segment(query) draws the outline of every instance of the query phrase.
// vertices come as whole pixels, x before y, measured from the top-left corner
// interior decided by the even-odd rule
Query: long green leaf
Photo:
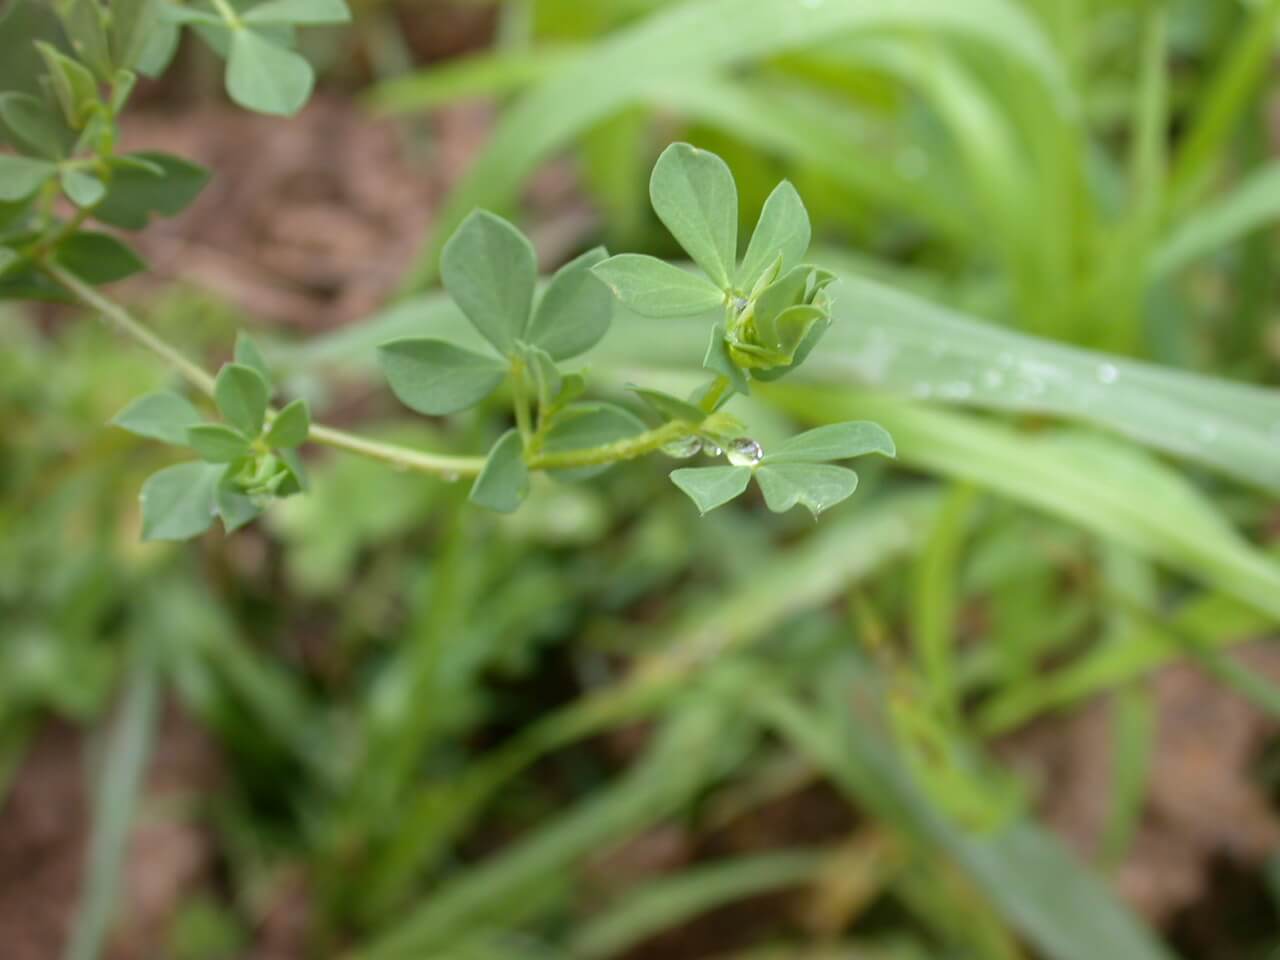
[[[531,91],[503,117],[488,145],[451,197],[435,228],[437,241],[420,258],[408,281],[410,288],[423,286],[433,275],[440,239],[448,236],[470,209],[479,206],[505,206],[540,161],[600,120],[640,99],[655,80],[711,70],[798,48],[849,31],[883,28],[918,27],[951,31],[979,38],[1026,64],[1065,104],[1067,87],[1061,65],[1035,24],[1017,5],[1006,0],[974,0],[961,4],[945,0],[900,0],[892,5],[873,0],[847,0],[841,3],[798,4],[792,0],[697,0],[667,9],[610,37]]]
[[[82,895],[65,955],[68,960],[91,960],[102,955],[112,911],[117,901],[126,847],[153,738],[158,711],[158,679],[154,652],[146,641],[138,641],[120,712],[111,733],[95,794],[92,833]]]

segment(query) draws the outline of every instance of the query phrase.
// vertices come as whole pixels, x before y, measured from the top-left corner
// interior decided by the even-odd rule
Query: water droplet
[[[747,308],[748,302],[745,298],[739,297],[735,297],[733,303],[734,308],[736,312],[740,313]]]
[[[1105,384],[1111,384],[1116,382],[1119,377],[1119,370],[1114,364],[1105,362],[1098,365],[1096,369],[1096,377],[1099,382]]]
[[[441,479],[446,483],[452,484],[458,482],[459,478],[459,474],[455,472],[447,472],[442,475]]]
[[[703,451],[710,457],[719,457],[725,452],[717,445],[710,442],[704,442],[702,446]]]
[[[728,445],[727,454],[729,462],[736,466],[755,466],[763,457],[763,450],[759,443],[749,437],[741,437],[734,440]]]
[[[1005,351],[1000,353],[997,357],[997,361],[1001,366],[1008,367],[1012,367],[1016,362],[1016,357],[1010,352]]]
[[[703,447],[701,440],[695,436],[686,436],[663,445],[661,449],[664,454],[675,459],[687,459],[696,455]]]
[[[919,399],[927,399],[932,396],[932,389],[931,385],[925,382],[917,382],[912,389],[912,396]]]
[[[1218,439],[1219,431],[1216,425],[1209,423],[1201,423],[1197,429],[1197,437],[1200,442],[1205,443],[1212,443]]]
[[[986,369],[983,374],[983,383],[985,387],[993,390],[1001,387],[1004,381],[1004,376],[999,370],[993,369]]]

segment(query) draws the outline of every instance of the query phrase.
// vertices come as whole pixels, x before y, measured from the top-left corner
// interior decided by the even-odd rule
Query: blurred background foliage
[[[813,216],[821,263],[839,271],[834,328],[799,384],[758,391],[737,410],[763,444],[799,424],[874,418],[896,437],[899,463],[866,469],[856,499],[820,521],[770,514],[751,498],[699,521],[656,463],[636,463],[584,484],[545,483],[508,519],[466,508],[464,484],[436,484],[344,456],[313,458],[314,492],[278,506],[253,532],[182,547],[137,544],[136,489],[166,454],[102,425],[134,395],[168,383],[166,372],[82,317],[12,309],[0,321],[0,790],[0,937],[18,957],[714,957],[1273,960],[1280,945],[1280,660],[1268,642],[1280,617],[1280,411],[1274,220],[1280,209],[1273,86],[1280,2],[1118,0],[524,0],[446,3],[364,1],[351,26],[302,38],[326,88],[319,106],[387,117],[409,169],[442,183],[442,195],[395,255],[405,274],[382,281],[387,308],[304,338],[236,295],[250,282],[171,268],[200,243],[162,232],[154,249],[166,281],[125,291],[130,303],[189,352],[224,358],[238,326],[257,326],[296,391],[367,432],[456,452],[480,450],[502,429],[500,403],[442,424],[409,419],[372,385],[373,346],[427,328],[465,340],[459,316],[431,289],[440,240],[476,204],[531,224],[547,268],[593,243],[673,255],[647,203],[647,172],[665,143],[683,138],[722,154],[738,178],[746,227],[780,175],[794,179]],[[622,315],[590,360],[596,379],[618,390],[637,375],[691,385],[705,330]],[[179,128],[219,91],[198,50],[185,50],[173,76],[147,88],[149,123]],[[0,79],[26,78],[19,39],[48,26],[37,3],[23,5],[0,38]],[[264,159],[299,146],[282,125],[253,128]],[[245,151],[245,129],[216,127],[225,154]],[[252,212],[259,230],[285,200],[267,191]],[[214,178],[254,178],[243,158]]]

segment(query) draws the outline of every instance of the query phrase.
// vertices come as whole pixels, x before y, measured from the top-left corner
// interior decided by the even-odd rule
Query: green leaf
[[[771,324],[779,314],[787,309],[804,303],[809,277],[813,271],[811,267],[798,265],[780,275],[757,295],[754,308],[757,323]]]
[[[156,152],[141,152],[126,155],[112,163],[112,177],[106,197],[94,212],[95,219],[114,226],[136,230],[146,228],[151,216],[173,216],[181,212],[199,195],[210,177],[207,169],[178,157]]]
[[[889,457],[896,456],[893,440],[885,430],[876,423],[865,421],[851,421],[821,426],[792,437],[770,450],[761,462],[765,464],[815,462],[847,459],[871,453],[879,453]]]
[[[630,390],[667,421],[682,421],[694,424],[700,424],[708,415],[701,408],[690,402],[656,390],[631,386]]]
[[[110,81],[114,72],[104,20],[104,12],[97,0],[72,0],[60,10],[61,17],[72,46],[79,59],[90,67],[100,80],[105,82]]]
[[[179,24],[161,19],[156,21],[146,35],[143,45],[135,60],[136,70],[149,77],[158,77],[167,69],[176,54],[181,38],[181,29]]]
[[[281,488],[279,496],[287,496],[300,491],[305,492],[310,488],[310,481],[302,457],[296,448],[285,448],[276,450],[276,455],[288,468],[292,481]]]
[[[763,344],[775,350],[778,354],[789,359],[786,368],[790,369],[797,365],[795,358],[813,330],[825,328],[827,314],[819,307],[808,305],[792,306],[769,319],[758,321],[757,328]]]
[[[859,476],[852,470],[827,464],[798,462],[760,464],[754,474],[770,510],[781,514],[800,504],[809,509],[815,517],[823,511],[849,497],[856,488]]]
[[[266,436],[266,442],[273,448],[295,448],[306,442],[310,429],[310,412],[306,400],[299,398],[286,405],[273,420]]]
[[[268,386],[269,394],[272,389],[273,381],[269,366],[263,354],[254,341],[243,331],[238,331],[234,348],[234,361],[241,365],[249,367],[257,372]]]
[[[293,115],[305,104],[311,93],[314,82],[314,73],[309,63],[302,56],[277,44],[257,30],[244,27],[232,31],[227,63],[226,88],[232,100],[245,108],[266,114],[284,116]]]
[[[239,363],[228,363],[222,367],[216,379],[214,393],[216,405],[227,422],[248,437],[257,437],[262,431],[268,400],[268,387],[260,374],[252,368]]]
[[[71,168],[63,168],[60,175],[61,186],[65,195],[79,207],[89,208],[102,199],[106,192],[105,184],[96,176],[79,169]]]
[[[804,307],[796,307],[788,309],[780,319],[776,326],[785,328],[786,323],[793,319],[801,321],[807,329],[798,345],[791,350],[791,361],[787,365],[753,371],[753,378],[763,381],[776,381],[798,367],[806,360],[814,348],[832,326],[832,322],[829,316],[812,317],[814,308]]]
[[[644,316],[659,318],[701,315],[725,303],[724,293],[704,277],[678,268],[654,257],[636,254],[622,254],[611,257],[595,266],[592,270],[626,308]]]
[[[444,341],[425,338],[407,338],[387,343],[378,348],[379,363],[392,391],[408,407],[420,413],[436,416],[453,413],[471,407],[485,398],[499,385],[507,370],[506,365],[496,358],[466,350]]]
[[[249,440],[240,432],[222,424],[206,424],[192,426],[187,432],[187,443],[205,461],[213,463],[229,463],[246,455],[250,449]]]
[[[751,468],[744,466],[716,466],[700,468],[685,468],[674,471],[669,475],[672,482],[694,502],[702,516],[737,497],[746,489],[752,474]]]
[[[584,403],[569,406],[560,412],[544,439],[542,448],[545,453],[557,453],[586,449],[615,442],[645,431],[646,425],[634,414],[622,407],[603,403]],[[612,463],[552,471],[557,478],[572,481],[589,479],[606,471]]]
[[[523,338],[528,324],[535,286],[537,269],[535,253],[530,241],[508,221],[488,211],[476,210],[465,220],[444,248],[441,260],[441,276],[446,289],[477,330],[504,355],[511,355],[516,340]]]
[[[582,354],[599,342],[608,330],[612,315],[612,299],[610,291],[590,269],[603,261],[607,255],[603,248],[597,247],[568,263],[556,272],[539,302],[530,322],[526,336],[527,341],[543,349],[555,360],[564,360]]]
[[[743,259],[736,273],[736,284],[739,290],[749,292],[760,277],[780,254],[782,258],[782,269],[786,270],[799,264],[808,248],[811,237],[811,229],[807,211],[798,193],[790,182],[783,180],[772,192],[765,203]]]
[[[9,92],[0,95],[0,122],[18,147],[27,149],[47,159],[56,160],[66,156],[74,144],[75,134],[62,121],[60,114],[54,110],[41,98],[25,93]]]
[[[305,25],[332,24],[349,22],[352,18],[344,0],[268,0],[243,14],[242,19],[248,23],[281,23]]]
[[[738,200],[735,183],[727,165],[716,155],[684,143],[673,143],[661,154],[654,168],[650,182],[650,198],[656,213],[681,246],[721,290],[729,290],[737,259]]]
[[[107,234],[88,231],[79,231],[60,243],[54,255],[61,265],[87,283],[99,285],[120,280],[146,269],[146,263],[126,245],[114,237]]]
[[[226,471],[217,486],[215,493],[215,507],[227,533],[232,533],[249,523],[263,512],[261,507],[251,498],[238,491],[229,481],[230,471]]]
[[[37,41],[36,47],[45,63],[52,88],[67,122],[73,129],[79,130],[84,127],[94,106],[99,103],[97,82],[90,71],[78,62],[65,55],[48,43]]]
[[[185,397],[169,391],[162,391],[144,395],[134,400],[110,421],[111,425],[124,429],[136,435],[180,446],[187,446],[187,430],[201,423],[201,415]]]
[[[8,247],[0,246],[0,277],[4,274],[9,267],[21,259],[20,255],[14,250]]]
[[[130,70],[140,65],[145,59],[152,38],[170,24],[159,22],[160,16],[157,7],[158,0],[113,0],[111,7],[111,29],[110,34],[111,56],[116,66],[121,69]]]
[[[725,340],[723,324],[718,324],[713,328],[707,350],[704,356],[703,367],[728,379],[734,391],[746,395],[750,390],[747,374],[734,363]]]
[[[197,462],[189,462],[165,468],[152,475],[144,484],[140,496],[143,518],[142,538],[147,541],[188,539],[204,532],[211,526],[216,512],[215,491],[225,469],[220,465]]]
[[[495,511],[507,513],[514,511],[528,494],[529,486],[529,475],[523,456],[523,447],[520,435],[517,430],[507,430],[492,447],[482,471],[474,483],[469,495],[470,502]]]
[[[47,181],[57,173],[56,165],[46,161],[22,156],[0,155],[0,201],[18,201],[32,195]]]

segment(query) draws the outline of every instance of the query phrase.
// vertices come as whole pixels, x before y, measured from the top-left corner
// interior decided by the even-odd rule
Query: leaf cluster
[[[651,257],[592,250],[560,269],[539,298],[535,254],[529,240],[511,223],[487,211],[473,211],[443,248],[440,271],[445,288],[491,351],[478,352],[441,339],[415,336],[386,343],[379,350],[382,370],[396,396],[414,411],[436,417],[473,407],[509,382],[516,425],[497,439],[471,491],[471,502],[504,512],[514,510],[528,493],[530,470],[541,467],[568,478],[590,476],[610,463],[659,450],[683,459],[704,452],[729,456],[729,466],[679,469],[671,477],[704,513],[740,494],[755,475],[770,508],[782,512],[802,503],[816,514],[851,495],[857,482],[854,472],[825,462],[876,451],[892,455],[892,440],[872,424],[846,424],[801,435],[768,457],[721,406],[736,392],[747,393],[749,379],[774,380],[801,364],[831,322],[825,289],[834,275],[802,261],[810,241],[809,218],[795,188],[783,181],[769,197],[743,257],[737,257],[737,191],[730,171],[718,156],[682,143],[670,146],[658,160],[650,183],[655,211],[704,272],[700,276]],[[716,376],[685,399],[641,386],[631,390],[661,425],[650,429],[626,408],[576,400],[586,387],[582,374],[559,368],[597,344],[609,329],[612,299],[647,317],[699,316],[722,306],[724,319],[713,324],[704,366]]]
[[[559,269],[539,296],[537,289],[537,264],[532,244],[515,226],[491,212],[475,211],[460,227],[443,250],[441,269],[444,286],[490,349],[479,353],[436,338],[410,337],[388,342],[379,349],[380,365],[394,394],[413,411],[433,416],[452,414],[479,404],[508,380],[518,426],[502,435],[490,450],[485,467],[472,487],[471,502],[504,512],[516,509],[528,490],[528,461],[537,455],[612,443],[643,432],[646,425],[626,409],[609,404],[577,402],[587,386],[582,372],[563,370],[563,364],[584,354],[606,334],[612,318],[612,297],[591,270],[607,257],[603,249],[592,249]]]
[[[288,116],[296,113],[308,101],[316,79],[310,63],[293,49],[297,27],[343,24],[351,19],[345,0],[269,0],[252,4],[239,0],[216,0],[186,4],[155,0],[157,22],[148,43],[140,69],[152,76],[164,71],[176,52],[182,26],[188,26],[226,63],[225,86],[230,99],[247,109],[271,115]]]
[[[276,412],[269,405],[273,388],[270,372],[258,348],[243,333],[237,340],[234,361],[222,366],[215,381],[214,400],[222,422],[208,422],[183,395],[166,391],[147,394],[132,402],[113,419],[112,424],[137,435],[193,450],[201,459],[160,469],[145,482],[141,495],[144,540],[177,540],[198,536],[218,517],[228,533],[255,519],[272,499],[288,497],[307,488],[306,472],[297,450],[306,440],[311,429],[308,402],[298,398]]]

